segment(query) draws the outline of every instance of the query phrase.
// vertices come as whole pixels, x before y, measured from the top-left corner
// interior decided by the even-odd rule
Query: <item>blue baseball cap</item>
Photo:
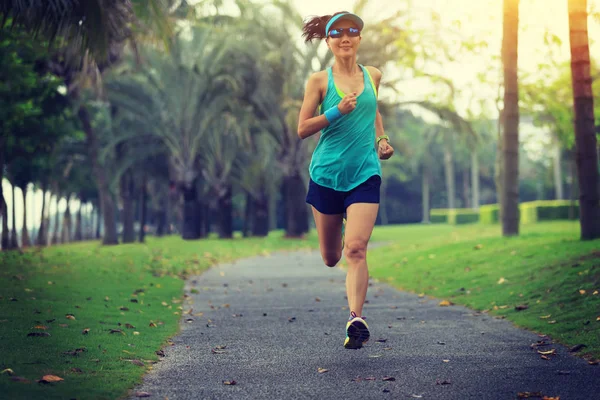
[[[356,15],[351,13],[342,13],[337,15],[336,15],[329,20],[326,26],[326,31],[325,29],[326,36],[328,36],[331,26],[337,21],[345,19],[349,20],[353,22],[357,25],[360,30],[362,30],[364,26],[364,23],[362,19]]]

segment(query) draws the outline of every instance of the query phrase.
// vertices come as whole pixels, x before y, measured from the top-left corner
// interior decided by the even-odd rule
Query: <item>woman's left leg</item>
[[[374,227],[378,212],[379,204],[375,203],[353,203],[347,209],[347,220],[345,230],[345,243],[344,252],[348,268],[346,283],[348,302],[350,312],[354,312],[359,318],[362,314],[362,311],[366,296],[369,276],[366,256],[368,243]]]

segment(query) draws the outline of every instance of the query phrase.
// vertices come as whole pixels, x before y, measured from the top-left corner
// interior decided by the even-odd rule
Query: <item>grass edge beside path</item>
[[[404,243],[401,237],[395,243],[369,252],[370,275],[401,290],[416,294],[424,298],[437,299],[441,306],[456,304],[499,318],[506,318],[516,326],[543,335],[548,335],[555,341],[570,347],[582,344],[587,345],[573,353],[596,365],[600,356],[600,241],[579,241],[579,224],[570,222],[551,222],[522,227],[520,236],[505,238],[498,235],[499,227],[476,226],[447,228],[436,236],[428,233],[426,227],[415,227]]]
[[[79,243],[40,249],[29,249],[22,255],[17,252],[0,252],[0,338],[6,350],[0,359],[0,391],[12,399],[46,398],[109,399],[126,398],[160,356],[157,351],[169,345],[170,339],[180,332],[180,318],[202,318],[187,301],[184,291],[185,278],[201,273],[213,265],[251,256],[267,256],[274,251],[314,249],[318,246],[314,234],[303,240],[284,239],[279,231],[266,238],[184,241],[177,237],[148,238],[147,244],[133,244],[105,247],[96,242]],[[65,380],[46,383],[36,382],[46,375],[55,376]]]

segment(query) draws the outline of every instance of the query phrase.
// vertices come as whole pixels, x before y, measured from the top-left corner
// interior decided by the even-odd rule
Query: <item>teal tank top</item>
[[[377,107],[377,97],[376,88],[368,70],[360,64],[364,77],[364,91],[358,95],[356,108],[351,112],[341,117],[322,130],[320,138],[312,156],[309,168],[309,174],[314,183],[339,191],[349,191],[364,182],[372,176],[377,175],[381,176],[381,167],[375,144],[375,123]],[[335,85],[331,67],[328,67],[328,85],[324,99],[319,109],[320,114],[332,107],[337,106],[345,95]]]

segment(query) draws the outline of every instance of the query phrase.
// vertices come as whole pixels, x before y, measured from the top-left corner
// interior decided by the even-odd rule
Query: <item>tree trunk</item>
[[[140,208],[141,206],[140,215],[140,219],[139,242],[144,244],[145,238],[146,229],[147,209],[147,178],[145,173],[142,179],[140,191]]]
[[[53,234],[51,242],[52,244],[56,244],[60,243],[60,218],[59,205],[60,195],[57,191],[56,198],[56,206],[55,213],[54,218],[55,216],[55,221],[53,229]]]
[[[562,162],[561,155],[562,149],[560,144],[557,139],[554,148],[554,153],[553,157],[554,165],[554,177],[555,195],[555,199],[560,200],[564,199],[562,179]]]
[[[47,203],[46,199],[47,195],[47,182],[44,180],[42,183],[42,207],[41,212],[40,225],[39,230],[37,236],[37,246],[44,246],[47,244],[46,241],[47,236],[46,232],[48,228],[47,222],[45,216],[47,209]]]
[[[82,213],[83,204],[80,200],[80,204],[76,215],[76,220],[74,237],[74,241],[82,241],[83,239]]]
[[[570,153],[570,178],[571,182],[570,187],[570,196],[569,219],[572,220],[576,219],[575,210],[578,206],[576,203],[576,200],[578,196],[578,191],[577,178],[576,173],[577,175],[577,167],[575,157],[575,152],[573,148]]]
[[[463,195],[463,208],[471,208],[470,184],[469,180],[470,178],[470,174],[468,169],[467,168],[463,168],[462,175],[463,191],[462,189]]]
[[[89,112],[85,105],[81,105],[78,111],[78,115],[82,123],[83,130],[86,134],[88,151],[92,163],[92,167],[98,190],[104,225],[103,245],[113,245],[118,244],[117,228],[115,218],[115,207],[114,202],[111,196],[108,179],[106,172],[100,162],[98,157],[99,149],[99,143],[91,123]]]
[[[297,171],[291,175],[283,178],[283,191],[285,195],[285,205],[286,219],[285,236],[295,238],[302,237],[304,233],[307,233],[309,229],[308,222],[308,209],[305,202],[306,192],[306,188],[300,173]]]
[[[426,224],[430,224],[430,171],[429,156],[425,155],[423,164],[422,181],[422,223]]]
[[[447,205],[449,209],[455,209],[455,183],[454,176],[455,178],[454,170],[452,148],[452,139],[449,133],[445,133],[444,142],[445,140],[444,151],[444,163],[445,177],[448,201]]]
[[[218,201],[219,206],[218,209],[218,214],[219,238],[224,239],[229,239],[233,238],[233,210],[232,193],[232,189],[231,185],[227,185],[223,192],[221,192]]]
[[[264,237],[268,235],[270,226],[270,215],[269,211],[270,201],[270,197],[267,193],[267,189],[263,187],[263,191],[258,199],[254,200],[253,205],[253,211],[252,216],[253,220],[252,225],[252,236]]]
[[[102,221],[102,211],[99,204],[97,204],[95,208],[96,210],[96,224],[95,239],[101,239]]]
[[[600,178],[598,170],[598,162],[597,143],[594,118],[594,102],[590,69],[590,61],[588,31],[587,26],[587,0],[569,0],[569,19],[572,79],[575,117],[574,121],[575,131],[576,160],[578,173],[581,235],[582,240],[600,239]]]
[[[11,183],[12,203],[12,225],[13,225],[10,238],[10,249],[18,249],[19,247],[18,238],[18,234],[16,222],[17,218],[16,217],[16,206],[15,185]]]
[[[519,111],[518,64],[518,38],[519,16],[519,0],[504,0],[504,11],[502,57],[504,72],[504,100],[503,123],[504,128],[503,153],[503,187],[502,220],[503,236],[519,235],[519,193],[518,189],[519,167],[518,151],[519,147]]]
[[[134,217],[134,184],[131,169],[122,175],[120,179],[120,193],[123,205],[121,220],[123,226],[122,243],[133,243],[135,240]]]
[[[255,206],[256,201],[250,193],[246,193],[246,198],[244,210],[244,215],[242,233],[243,237],[250,237],[253,230],[252,225],[253,227],[254,220],[252,216],[254,212]]]
[[[471,172],[472,194],[471,192],[472,198],[472,207],[474,210],[478,210],[480,205],[480,185],[479,162],[478,155],[476,149],[473,149],[471,153]]]
[[[503,158],[503,143],[504,139],[503,130],[503,109],[499,113],[497,128],[497,144],[495,164],[495,170],[494,177],[496,192],[496,199],[499,206],[499,215],[500,221],[502,218],[502,204],[504,203],[503,198],[504,193],[503,186],[504,175],[503,172],[504,163]]]
[[[2,231],[0,243],[3,250],[8,250],[10,246],[10,237],[8,221],[8,214],[7,205],[3,193],[0,189],[0,205],[2,217]]]
[[[201,238],[201,220],[202,222],[201,211],[197,197],[197,191],[194,185],[191,187],[183,187],[183,195],[184,203],[183,210],[182,233],[182,238],[185,240],[191,240]]]
[[[70,207],[71,194],[68,194],[66,198],[66,207],[63,218],[62,229],[62,243],[70,243],[72,240],[72,218],[71,214]]]
[[[31,246],[31,241],[28,230],[27,225],[27,188],[28,184],[26,184],[20,188],[22,192],[23,212],[23,219],[21,239],[21,246],[24,248]]]

